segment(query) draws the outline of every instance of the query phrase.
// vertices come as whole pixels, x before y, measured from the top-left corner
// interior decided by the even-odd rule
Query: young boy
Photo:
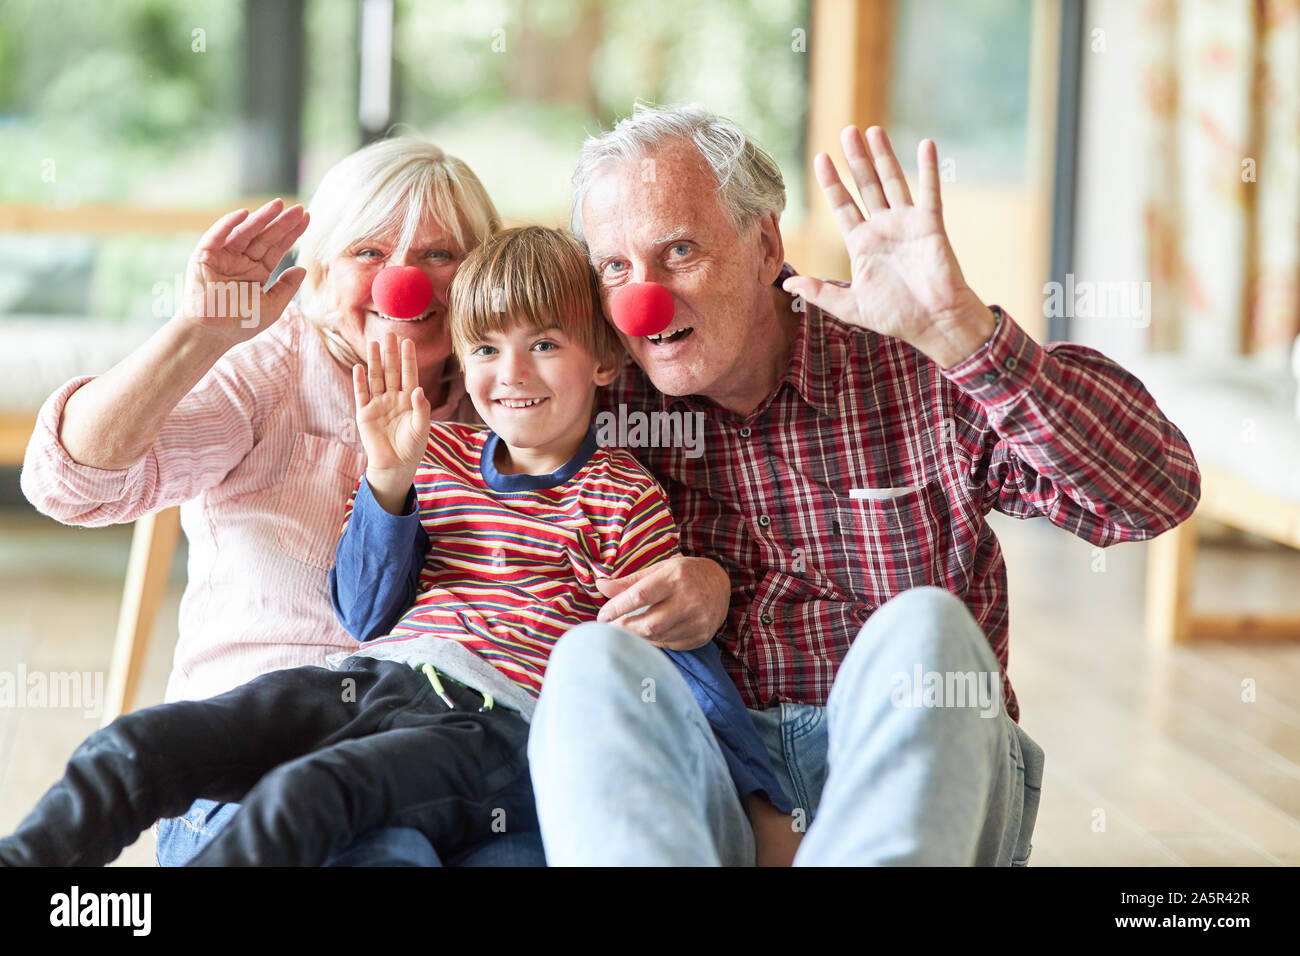
[[[604,599],[594,581],[622,575],[677,553],[676,531],[659,487],[626,453],[597,447],[590,425],[595,387],[613,380],[619,351],[616,338],[600,316],[597,292],[582,248],[559,232],[532,227],[500,233],[465,260],[452,291],[453,335],[471,397],[487,426],[438,425],[430,435],[428,404],[417,383],[414,346],[404,342],[399,368],[395,336],[371,347],[367,372],[354,367],[357,419],[369,465],[353,499],[330,582],[337,613],[366,647],[333,670],[309,667],[272,672],[215,699],[167,704],[126,715],[87,740],[70,759],[68,771],[0,849],[0,863],[92,865],[110,861],[157,817],[179,814],[198,796],[243,803],[233,819],[192,861],[195,865],[314,865],[366,830],[385,825],[417,826],[444,858],[503,832],[537,828],[526,758],[528,725],[551,646],[568,628],[595,618]],[[743,705],[710,644],[691,652],[669,652],[705,711],[746,805],[760,808],[767,824],[790,810]]]

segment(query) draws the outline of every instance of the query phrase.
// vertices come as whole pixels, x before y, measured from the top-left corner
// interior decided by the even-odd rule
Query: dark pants
[[[404,664],[357,657],[347,661],[348,670],[304,667],[271,672],[216,698],[167,704],[127,714],[88,738],[72,755],[65,773],[11,836],[0,841],[0,865],[97,865],[110,862],[157,818],[179,816],[199,797],[243,804],[229,824],[191,861],[191,865],[319,865],[364,832],[383,826],[410,826],[423,832],[441,856],[449,856],[501,833],[538,829],[526,757],[528,725],[514,710],[479,711],[481,695],[444,678],[444,687],[456,706],[449,710],[424,675]]]

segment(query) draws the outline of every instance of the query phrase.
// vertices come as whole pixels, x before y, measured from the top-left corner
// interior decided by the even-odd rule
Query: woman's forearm
[[[152,446],[168,415],[224,354],[230,343],[174,318],[110,370],[82,386],[67,399],[59,430],[59,440],[70,457],[82,465],[109,470],[125,469],[136,463]]]

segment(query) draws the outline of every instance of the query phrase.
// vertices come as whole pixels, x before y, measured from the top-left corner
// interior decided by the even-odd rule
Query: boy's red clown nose
[[[639,337],[656,335],[670,326],[674,313],[674,303],[671,293],[663,286],[653,282],[629,283],[618,290],[610,300],[611,317],[615,325],[628,336]]]
[[[372,284],[372,299],[377,309],[386,316],[398,319],[411,319],[422,315],[428,308],[433,296],[433,283],[420,268],[403,266],[399,267],[387,267],[380,270]]]

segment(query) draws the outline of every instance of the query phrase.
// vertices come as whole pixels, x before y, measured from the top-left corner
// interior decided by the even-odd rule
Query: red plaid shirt
[[[663,484],[678,522],[683,552],[712,558],[727,568],[733,587],[728,619],[719,635],[724,663],[748,706],[765,709],[781,701],[824,705],[843,655],[873,610],[905,589],[934,584],[963,599],[1000,662],[1007,713],[1018,722],[1019,706],[1007,676],[1008,616],[1005,561],[986,515],[993,509],[1018,518],[1042,517],[1097,546],[1151,538],[1188,518],[1199,499],[1200,479],[1193,451],[1136,378],[1093,349],[1064,342],[1040,347],[1001,309],[992,338],[969,359],[946,371],[904,342],[854,328],[810,305],[790,318],[800,323],[787,370],[774,391],[746,418],[699,396],[671,398],[658,393],[633,363],[602,397],[603,408],[617,412],[703,412],[702,455],[692,458],[684,447],[629,448]]]

